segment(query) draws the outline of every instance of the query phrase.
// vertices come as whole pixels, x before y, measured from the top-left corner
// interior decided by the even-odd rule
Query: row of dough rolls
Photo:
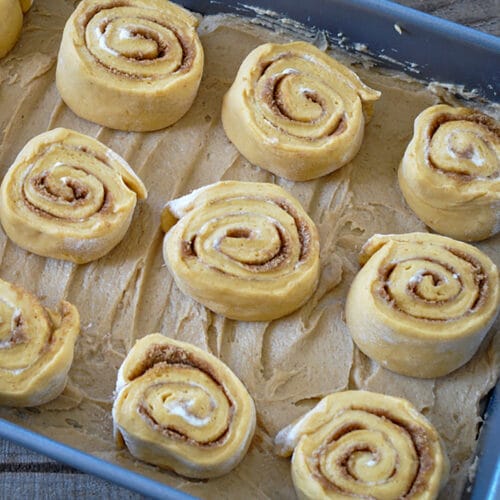
[[[77,115],[103,125],[123,130],[155,130],[173,124],[188,111],[196,95],[203,71],[203,48],[196,32],[197,20],[191,13],[172,3],[155,0],[127,0],[118,4],[108,0],[83,0],[66,24],[58,58],[57,85],[62,98]],[[381,93],[366,86],[354,72],[312,45],[303,41],[284,44],[264,44],[251,51],[241,65],[233,83],[224,98],[221,112],[223,126],[228,137],[249,161],[280,176],[297,181],[304,181],[325,175],[350,162],[358,152],[362,144],[365,123],[373,113],[373,105]],[[494,119],[474,110],[438,105],[425,110],[416,118],[414,136],[407,149],[399,170],[399,184],[409,206],[431,228],[442,234],[467,241],[481,240],[494,235],[500,227],[499,127]]]
[[[473,246],[450,238],[428,233],[410,233],[398,235],[375,235],[366,242],[360,254],[361,269],[351,285],[346,302],[346,321],[355,342],[364,353],[390,370],[412,377],[431,378],[446,375],[469,361],[485,337],[498,314],[500,298],[497,267],[485,254]],[[226,181],[203,187],[167,204],[163,216],[163,228],[167,232],[164,242],[164,258],[177,284],[182,291],[210,309],[231,318],[243,320],[268,320],[284,316],[301,306],[314,292],[319,277],[319,242],[316,228],[297,201],[280,188],[272,184]]]
[[[149,131],[164,128],[178,121],[189,109],[196,95],[202,75],[204,62],[203,49],[196,31],[197,19],[191,13],[172,3],[155,0],[125,0],[118,4],[112,0],[83,0],[66,23],[59,52],[56,76],[58,90],[65,103],[79,116],[107,127],[129,131]],[[287,44],[265,44],[252,51],[243,62],[222,106],[222,121],[227,135],[243,155],[253,163],[281,176],[294,180],[307,180],[330,173],[351,161],[361,147],[365,122],[371,116],[373,103],[381,93],[364,85],[355,73],[309,43],[296,42]]]
[[[242,461],[252,441],[256,422],[254,403],[244,386],[223,362],[193,345],[156,334],[150,334],[137,341],[119,369],[113,412],[116,439],[120,446],[125,445],[135,457],[190,478],[212,478],[228,472]],[[412,496],[431,499],[436,497],[448,474],[448,460],[439,436],[431,424],[406,400],[364,391],[349,391],[327,395],[308,413],[276,435],[276,452],[283,457],[293,453],[292,471],[295,488],[300,498],[314,499],[321,498],[365,497],[368,493],[376,498],[393,499]]]
[[[195,98],[203,71],[203,48],[196,32],[197,20],[190,12],[172,3],[155,0],[127,0],[118,4],[109,0],[83,0],[66,24],[60,48],[56,78],[59,91],[64,100],[76,114],[103,125],[124,130],[155,130],[173,124],[186,113]],[[372,115],[373,105],[381,93],[367,87],[354,72],[305,41],[286,44],[265,44],[258,47],[245,58],[223,102],[222,119],[226,133],[241,153],[253,163],[283,177],[300,181],[316,178],[331,172],[351,161],[361,147],[365,121]],[[484,239],[496,233],[500,226],[499,128],[495,119],[473,110],[440,105],[425,110],[415,121],[415,134],[404,156],[399,173],[400,186],[407,203],[425,223],[442,234],[468,241]]]

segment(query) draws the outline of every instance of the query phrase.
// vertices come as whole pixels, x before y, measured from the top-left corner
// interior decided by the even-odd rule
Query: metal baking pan
[[[311,0],[305,3],[288,0],[250,0],[240,3],[230,0],[182,0],[178,2],[191,10],[205,15],[226,12],[255,17],[256,9],[270,10],[279,13],[275,20],[283,16],[324,31],[328,40],[350,50],[355,50],[361,46],[382,66],[405,70],[417,78],[429,81],[433,80],[463,85],[465,91],[499,102],[500,98],[500,72],[493,70],[500,66],[500,39],[384,0]],[[194,498],[166,485],[33,432],[0,418],[0,437],[10,440],[68,465],[110,481],[152,498],[185,500]],[[478,468],[471,492],[465,491],[463,497],[475,500],[492,500],[500,498],[500,458],[497,438],[500,427],[500,387],[498,383],[489,399],[478,447]],[[455,58],[449,54],[461,54]]]
[[[264,16],[272,14],[265,11],[273,11],[284,17],[327,32],[329,41],[351,51],[361,46],[363,55],[367,54],[364,45],[379,63],[386,67],[405,70],[416,78],[463,85],[465,90],[494,101],[500,102],[500,38],[384,0],[311,0],[304,2],[293,0],[246,0],[239,2],[228,0],[175,0],[189,9],[203,14],[232,13],[255,17],[257,7]]]

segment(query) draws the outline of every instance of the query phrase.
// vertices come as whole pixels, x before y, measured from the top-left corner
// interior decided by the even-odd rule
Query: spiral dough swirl
[[[116,437],[119,443],[125,443],[130,452],[137,458],[192,478],[206,478],[219,476],[230,471],[242,460],[249,446],[255,430],[255,410],[253,401],[243,385],[226,365],[213,356],[189,344],[170,339],[159,334],[150,334],[137,342],[120,368],[117,384],[117,394],[113,408],[113,415]]]
[[[411,233],[399,235],[376,235],[368,240],[362,250],[360,260],[363,266],[353,281],[346,301],[346,320],[353,339],[363,352],[389,369],[406,375],[427,378],[445,375],[466,363],[476,351],[498,314],[499,298],[498,271],[493,262],[484,254],[473,246],[438,235],[423,233]]]
[[[299,307],[311,296],[317,285],[319,270],[319,241],[316,227],[298,202],[283,189],[273,184],[226,181],[203,187],[184,197],[168,203],[164,212],[163,227],[167,232],[164,242],[164,257],[180,289],[212,310],[230,318],[253,321],[274,319],[290,313]],[[176,218],[180,220],[170,229]]]
[[[379,98],[380,93],[364,85],[355,73],[310,44],[301,41],[282,45],[268,43],[260,46],[250,53],[242,64],[234,82],[224,99],[222,111],[223,124],[227,135],[241,153],[252,162],[280,176],[297,181],[309,180],[329,173],[348,163],[358,153],[363,137],[365,120],[371,113],[372,102]]]
[[[129,226],[137,198],[145,198],[147,193],[143,184],[124,160],[111,150],[95,139],[67,129],[59,128],[39,135],[28,142],[6,174],[0,188],[0,220],[7,235],[19,246],[39,255],[84,263],[99,258],[111,250],[123,237]]]
[[[79,330],[79,314],[74,306],[64,301],[60,303],[59,311],[52,311],[44,308],[35,297],[19,287],[0,279],[0,405],[20,407],[41,405],[57,397],[63,390],[66,384],[67,375],[72,363],[74,346]]]
[[[399,169],[399,183],[404,196],[411,209],[430,227],[441,234],[466,241],[478,241],[496,234],[500,229],[500,128],[497,121],[490,117],[477,111],[465,108],[456,108],[446,105],[437,105],[426,109],[415,120],[414,135],[405,153]]]
[[[308,499],[325,498],[382,498],[386,500],[406,498],[435,499],[441,486],[447,481],[448,461],[437,432],[427,420],[406,400],[366,391],[347,391],[329,395],[321,400],[316,406],[297,421],[279,432],[276,438],[277,452],[283,456],[289,456],[293,451],[292,476],[299,498]]]
[[[203,50],[196,32],[197,20],[186,10],[170,2],[161,0],[83,0],[69,19],[65,28],[59,54],[56,79],[58,88],[64,101],[79,116],[109,127],[124,130],[146,131],[159,129],[173,124],[188,111],[197,92],[203,69]]]

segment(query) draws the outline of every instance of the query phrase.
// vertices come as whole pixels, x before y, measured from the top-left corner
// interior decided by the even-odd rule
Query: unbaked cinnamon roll
[[[203,50],[196,31],[197,19],[190,13],[176,4],[163,0],[83,0],[68,20],[64,30],[58,58],[56,77],[57,87],[65,103],[79,116],[107,127],[128,131],[150,131],[164,128],[178,121],[189,109],[197,93],[203,70]]]
[[[0,405],[19,407],[29,407],[43,404],[57,397],[64,389],[73,358],[74,347],[79,331],[79,315],[77,309],[68,302],[62,301],[57,311],[52,311],[43,307],[35,296],[8,282],[0,280]]]
[[[0,58],[4,57],[15,45],[21,33],[23,21],[23,13],[28,11],[32,4],[32,0],[0,0]]]
[[[319,273],[319,236],[315,226],[298,201],[280,187],[273,184],[225,181],[200,188],[185,196],[167,203],[164,210],[162,225],[166,233],[163,250],[165,260],[177,284],[182,291],[212,310],[229,318],[249,321],[270,320],[289,314],[305,303],[316,289]]]
[[[439,436],[434,427],[407,400],[365,391],[345,391],[326,396],[315,407],[294,423],[280,431],[276,437],[277,453],[286,457],[293,453],[292,464],[292,476],[295,488],[300,499],[310,499],[371,498],[383,500],[393,500],[406,498],[435,499],[448,477],[448,460]]]
[[[399,183],[406,202],[419,218],[436,232],[465,241],[478,241],[496,234],[500,229],[500,126],[496,120],[475,110],[464,108],[456,108],[446,105],[437,105],[426,109],[415,120],[414,135],[405,153],[399,169]]]
[[[371,113],[372,103],[380,97],[380,93],[364,85],[355,73],[312,45],[304,42],[295,42],[281,45],[269,43],[259,46],[249,54],[242,64],[234,82],[224,98],[222,110],[222,121],[226,134],[243,156],[253,163],[277,175],[296,181],[304,181],[325,175],[341,167],[353,159],[360,149],[363,138],[365,122]]]
[[[225,474],[238,465],[245,455],[253,437],[256,423],[255,407],[253,401],[243,384],[224,363],[212,355],[190,344],[174,340],[157,333],[148,335],[137,342],[127,356],[119,370],[113,415],[117,445],[125,445],[134,457],[191,478],[211,478]]]
[[[346,304],[346,321],[353,339],[362,352],[388,369],[404,375],[423,378],[431,378],[445,375],[465,364],[474,354],[496,318],[499,308],[499,294],[498,271],[494,263],[483,253],[473,246],[439,235],[424,233],[411,233],[396,235],[375,235],[366,242],[360,254],[361,269],[355,277],[348,294]]]
[[[121,241],[129,226],[137,200],[144,198],[148,195],[143,184],[130,167],[120,156],[95,139],[68,129],[58,128],[35,137],[26,144],[3,179],[0,189],[0,221],[8,237],[21,247],[39,255],[81,263],[85,263],[102,257]]]

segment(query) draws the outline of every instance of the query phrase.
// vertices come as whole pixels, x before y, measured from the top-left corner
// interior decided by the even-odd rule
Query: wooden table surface
[[[0,440],[0,499],[51,499],[82,498],[139,499],[144,498],[111,483],[80,472],[4,440]],[[469,26],[496,36],[500,36],[500,0],[397,0],[397,3],[423,11],[436,16]]]
[[[392,0],[397,3],[443,18],[477,29],[496,36],[500,36],[500,0]]]

